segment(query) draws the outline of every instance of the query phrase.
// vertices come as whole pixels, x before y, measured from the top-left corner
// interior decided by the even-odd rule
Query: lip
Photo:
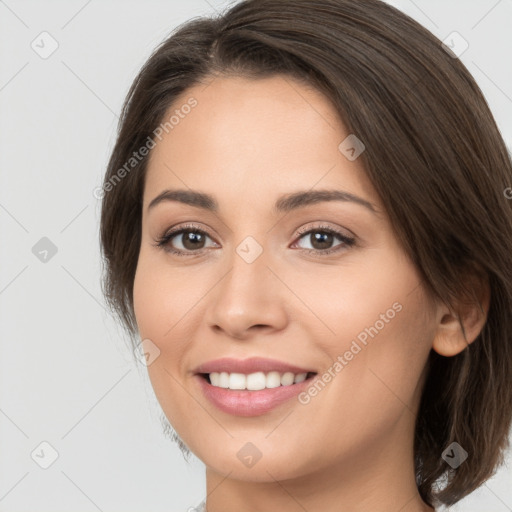
[[[302,373],[318,373],[312,369],[304,368],[281,361],[273,359],[258,357],[253,357],[245,359],[238,359],[226,357],[209,361],[200,365],[192,371],[196,374],[218,372],[238,373],[247,374],[258,372],[262,372],[267,373],[271,371],[277,371],[281,373],[290,372],[295,374]]]
[[[197,382],[203,394],[212,404],[225,413],[237,416],[248,417],[258,416],[268,412],[299,394],[311,385],[317,374],[314,375],[299,383],[286,386],[282,386],[255,391],[245,390],[232,390],[211,385],[206,378],[199,373],[193,377]]]

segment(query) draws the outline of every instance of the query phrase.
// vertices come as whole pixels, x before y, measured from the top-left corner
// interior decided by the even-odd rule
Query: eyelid
[[[347,238],[356,238],[356,235],[349,230],[340,226],[335,227],[328,225],[328,223],[324,221],[312,221],[307,224],[296,231],[296,235],[301,236],[306,233],[312,230],[320,230],[324,229],[339,233]],[[319,223],[321,224],[314,224]]]
[[[212,240],[215,244],[219,244],[210,234],[209,230],[202,227],[198,224],[194,224],[190,223],[178,224],[167,230],[156,241],[155,246],[163,249],[172,254],[191,257],[204,255],[208,248],[202,248],[196,251],[177,249],[173,248],[170,242],[176,236],[186,231],[194,231],[202,233]],[[356,244],[357,237],[351,232],[345,228],[328,226],[324,221],[315,221],[322,223],[319,225],[314,225],[314,220],[296,231],[292,246],[296,244],[304,235],[316,231],[329,233],[341,240],[341,246],[345,245],[348,249]],[[341,249],[336,249],[340,245],[327,249],[309,249],[299,248],[299,250],[307,254],[312,253],[321,257],[336,253],[341,252]],[[347,231],[351,234],[344,233],[343,230]]]
[[[311,221],[296,231],[294,235],[294,242],[298,238],[312,230],[326,229],[337,233],[341,230],[345,230],[345,233],[339,233],[348,238],[355,238],[354,234],[345,228],[328,226],[324,221]],[[166,237],[172,234],[176,234],[187,229],[201,231],[213,239],[215,238],[210,234],[209,229],[201,227],[201,224],[184,223],[186,224],[178,224],[166,230],[160,238]],[[314,225],[315,222],[321,222],[321,225]]]
[[[201,226],[200,224],[193,224],[188,223],[184,224],[179,224],[165,231],[164,234],[159,237],[158,240],[163,240],[167,239],[168,242],[177,235],[185,231],[190,231],[203,233],[209,238],[216,244],[218,244],[214,237],[210,234],[210,230]],[[190,251],[190,253],[199,253],[201,250],[197,251]]]
[[[166,230],[161,237],[162,238],[187,230],[203,232],[212,239],[216,238],[210,234],[210,229],[202,226],[200,223],[196,224],[188,223],[183,224],[178,224]]]

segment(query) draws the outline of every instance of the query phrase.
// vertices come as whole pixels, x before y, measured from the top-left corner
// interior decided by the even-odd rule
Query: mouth
[[[257,372],[250,374],[219,372],[205,373],[197,373],[195,376],[201,392],[217,409],[232,416],[251,417],[263,415],[286,403],[291,403],[292,398],[299,396],[308,386],[312,385],[318,372],[309,372],[298,374],[290,372],[281,373],[276,371],[272,371],[267,373]]]
[[[210,373],[198,373],[197,375],[203,379],[212,386],[226,389],[256,391],[264,389],[270,389],[278,387],[295,385],[305,381],[310,380],[317,375],[317,372],[296,373],[288,372],[255,372],[251,374],[232,373],[224,372],[212,372]]]

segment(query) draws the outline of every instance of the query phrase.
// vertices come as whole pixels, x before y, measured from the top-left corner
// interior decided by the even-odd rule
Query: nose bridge
[[[282,286],[270,270],[271,264],[271,254],[253,236],[247,236],[234,249],[233,253],[227,258],[229,269],[218,284],[210,306],[209,319],[209,325],[220,327],[227,333],[235,337],[243,337],[246,330],[255,325],[260,326],[264,325],[279,329],[283,327],[286,319],[282,294]]]
[[[223,280],[220,286],[222,292],[219,300],[229,303],[234,310],[241,309],[247,307],[255,307],[258,302],[266,300],[272,287],[269,279],[272,275],[268,267],[270,263],[269,259],[269,255],[257,241],[252,237],[246,237],[239,245],[234,248],[234,252],[229,259],[230,271]]]

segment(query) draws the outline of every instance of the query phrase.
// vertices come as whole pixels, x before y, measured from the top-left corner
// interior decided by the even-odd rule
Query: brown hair
[[[427,377],[417,417],[414,449],[417,486],[426,503],[452,505],[486,481],[503,461],[512,415],[512,203],[503,192],[512,185],[512,161],[482,93],[465,66],[444,48],[436,37],[402,12],[378,0],[246,0],[235,5],[220,16],[192,20],[177,28],[155,51],[135,79],[124,104],[117,137],[105,177],[101,219],[101,247],[105,265],[102,285],[106,300],[133,338],[137,333],[132,291],[141,239],[142,198],[148,158],[143,158],[119,181],[119,171],[149,139],[178,95],[205,79],[224,74],[256,78],[285,73],[322,91],[332,102],[347,129],[363,141],[366,149],[361,155],[366,172],[382,200],[403,249],[415,264],[429,294],[456,308],[467,300],[477,300],[469,283],[473,275],[487,280],[491,295],[487,321],[477,339],[454,357],[444,357],[431,350]],[[470,454],[465,462],[453,470],[440,455],[455,440]]]

